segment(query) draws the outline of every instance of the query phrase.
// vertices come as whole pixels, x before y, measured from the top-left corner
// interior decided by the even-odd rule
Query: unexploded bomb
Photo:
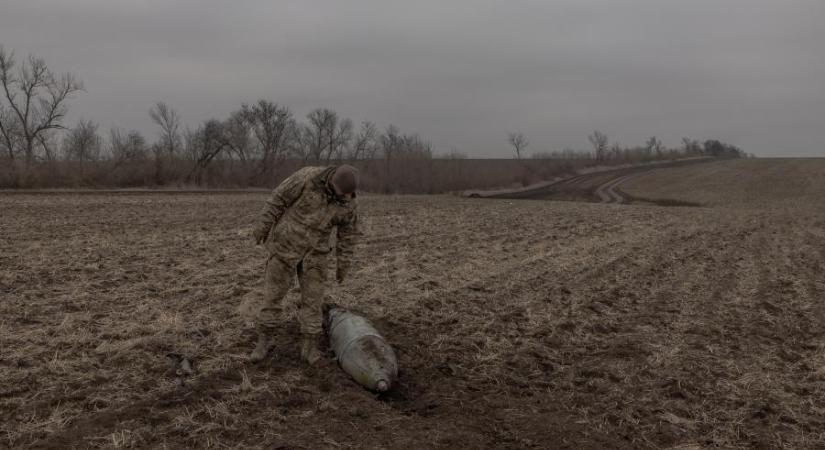
[[[373,391],[384,392],[389,390],[397,378],[398,368],[396,356],[392,348],[366,318],[339,307],[332,306],[325,308],[325,323],[331,347],[341,368],[351,376],[356,382]]]

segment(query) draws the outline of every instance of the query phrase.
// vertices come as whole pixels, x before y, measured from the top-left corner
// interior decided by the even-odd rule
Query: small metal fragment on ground
[[[392,348],[366,318],[339,307],[326,306],[324,321],[329,338],[331,347],[341,368],[357,382],[368,389],[379,392],[385,392],[391,389],[397,379],[398,365],[396,356]]]
[[[181,375],[194,375],[194,370],[192,362],[187,358],[181,355],[174,353],[170,353],[165,356],[168,358],[170,366],[175,370],[176,374]]]

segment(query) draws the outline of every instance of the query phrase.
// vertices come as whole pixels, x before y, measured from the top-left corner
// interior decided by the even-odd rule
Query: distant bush
[[[703,155],[718,158],[742,158],[747,157],[747,154],[735,146],[724,143],[717,140],[706,140],[703,145]]]

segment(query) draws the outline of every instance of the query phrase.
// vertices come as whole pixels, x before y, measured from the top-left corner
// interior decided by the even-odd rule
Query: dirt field
[[[402,370],[399,389],[380,398],[357,386],[329,360],[317,369],[304,369],[299,361],[293,322],[284,323],[275,357],[258,366],[243,361],[254,340],[237,311],[245,295],[258,285],[264,254],[248,237],[264,194],[0,195],[0,447],[34,447],[431,448],[823,448],[825,437],[825,161],[747,160],[656,170],[622,182],[616,189],[636,197],[698,203],[701,207],[428,197],[363,197],[361,205],[365,236],[358,250],[357,272],[334,298],[367,314],[397,349]],[[194,360],[195,375],[178,375],[168,356],[171,352]]]

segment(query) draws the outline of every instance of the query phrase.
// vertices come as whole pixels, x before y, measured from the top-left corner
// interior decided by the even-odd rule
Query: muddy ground
[[[368,314],[397,349],[402,370],[399,388],[383,398],[359,388],[329,360],[316,369],[305,369],[299,361],[294,322],[285,320],[274,357],[257,366],[244,362],[254,338],[236,309],[259,283],[264,253],[248,237],[264,194],[108,194],[0,195],[0,447],[81,448],[85,447],[382,448],[812,448],[825,446],[825,186],[825,161],[775,168],[744,161],[665,170],[631,179],[620,188],[634,195],[701,203],[701,208],[520,200],[366,196],[360,199],[365,236],[358,249],[357,272],[333,297]],[[170,352],[193,360],[193,376],[174,367]],[[712,189],[702,182],[712,168]]]

